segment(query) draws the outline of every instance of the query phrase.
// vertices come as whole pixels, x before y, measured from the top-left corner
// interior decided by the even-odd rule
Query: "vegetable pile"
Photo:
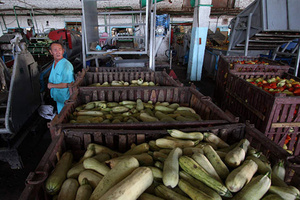
[[[300,94],[300,82],[296,81],[293,79],[283,79],[277,76],[269,79],[265,79],[261,77],[257,78],[253,78],[247,79],[245,80],[271,94],[282,93],[286,94],[288,96],[299,96]]]
[[[177,103],[162,102],[158,102],[154,104],[151,101],[147,102],[142,102],[140,98],[135,101],[109,102],[102,101],[98,101],[90,102],[81,106],[77,107],[70,117],[70,123],[119,123],[124,122],[128,123],[133,122],[156,122],[160,121],[164,122],[183,121],[201,121],[201,117],[196,113],[194,109],[185,106],[181,106]]]
[[[90,143],[85,153],[77,163],[73,163],[73,155],[69,152],[64,153],[51,174],[46,181],[45,186],[46,191],[50,194],[64,200],[72,199],[109,200],[145,200],[149,199],[184,200],[212,200],[231,199],[236,200],[283,199],[290,200],[299,199],[299,190],[293,186],[289,186],[284,182],[285,172],[284,162],[280,161],[273,166],[271,166],[266,156],[252,147],[246,138],[230,146],[217,136],[209,132],[183,132],[179,130],[173,129],[168,131],[168,136],[137,145],[132,145],[130,149],[124,153],[117,152],[98,144]]]
[[[111,83],[105,82],[101,84],[102,83],[94,83],[87,86],[89,87],[102,87],[119,86],[156,86],[159,84],[155,84],[155,83],[151,81],[149,82],[145,81],[141,78],[136,80],[131,80],[130,84],[129,82],[119,81],[112,81]]]
[[[231,65],[238,64],[257,64],[268,65],[270,64],[264,61],[254,60],[250,60],[246,61],[244,60],[242,61],[235,61],[231,63]]]

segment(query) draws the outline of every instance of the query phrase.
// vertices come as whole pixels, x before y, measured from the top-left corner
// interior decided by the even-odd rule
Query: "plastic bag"
[[[54,113],[54,107],[51,105],[41,105],[38,110],[39,115],[44,118],[47,119],[52,120],[56,115],[56,113]]]

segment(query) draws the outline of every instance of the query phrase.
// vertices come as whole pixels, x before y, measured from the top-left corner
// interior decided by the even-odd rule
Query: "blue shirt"
[[[67,59],[63,58],[56,64],[55,69],[54,67],[54,63],[53,63],[51,71],[49,78],[49,83],[57,84],[62,83],[69,83],[74,82],[74,71],[73,66]],[[56,102],[63,103],[67,100],[70,98],[69,88],[60,88],[62,89],[56,88],[51,88],[50,91],[51,96]]]

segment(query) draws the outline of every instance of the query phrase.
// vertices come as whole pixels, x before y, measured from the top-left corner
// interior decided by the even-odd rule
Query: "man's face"
[[[51,54],[54,58],[54,60],[59,60],[63,58],[64,51],[63,47],[59,44],[52,44],[50,50],[49,50]]]

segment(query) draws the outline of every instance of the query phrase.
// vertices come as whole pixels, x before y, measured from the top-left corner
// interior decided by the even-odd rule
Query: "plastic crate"
[[[236,56],[225,56],[221,55],[218,63],[218,67],[216,79],[216,85],[214,95],[215,99],[220,105],[223,109],[223,101],[225,93],[226,87],[227,82],[228,84],[228,74],[233,72],[237,75],[241,74],[242,75],[247,75],[251,76],[264,75],[268,76],[281,75],[289,70],[290,66],[277,61],[270,60],[265,58],[258,57]],[[249,61],[252,60],[257,60],[261,62],[263,61],[269,63],[269,65],[261,64],[232,64],[233,62],[238,61]]]
[[[265,72],[257,73],[250,75],[246,73],[236,73],[230,73],[228,77],[228,81],[226,89],[226,94],[224,100],[224,108],[229,110],[230,112],[239,117],[242,122],[248,120],[255,125],[255,127],[265,134],[276,143],[282,147],[283,147],[288,134],[291,138],[291,139],[287,145],[288,150],[293,150],[295,155],[300,155],[300,140],[298,139],[300,135],[300,96],[287,96],[284,94],[276,94],[275,96],[246,81],[245,79],[253,77],[260,77],[271,78],[275,76],[263,74]],[[284,73],[279,77],[284,78],[292,78],[300,82],[300,79],[292,75]]]
[[[34,172],[30,173],[26,180],[26,186],[19,199],[22,200],[33,199],[40,200],[51,199],[45,192],[44,184],[46,179],[57,162],[57,156],[70,149],[77,160],[82,156],[87,147],[91,142],[107,146],[119,151],[124,152],[129,149],[132,143],[138,144],[163,137],[168,134],[166,130],[120,130],[98,129],[81,130],[75,129],[67,129],[52,141],[45,154]],[[250,142],[251,146],[259,150],[264,153],[273,165],[280,159],[285,160],[286,170],[285,180],[288,184],[292,184],[300,189],[299,184],[296,180],[299,180],[300,174],[295,171],[295,167],[287,161],[288,153],[266,137],[261,132],[249,125],[240,123],[238,124],[225,125],[208,127],[188,128],[180,129],[183,131],[210,131],[217,135],[229,144],[232,144],[246,137]]]
[[[50,122],[49,127],[53,138],[58,133],[57,130],[68,128],[92,128],[135,129],[157,129],[188,126],[211,125],[217,124],[234,123],[238,122],[238,118],[230,116],[213,103],[210,97],[206,97],[193,87],[147,87],[121,87],[99,88],[80,87],[70,98],[70,99],[65,105],[61,112]],[[119,123],[109,124],[105,123],[95,124],[73,124],[69,123],[69,117],[74,111],[76,107],[89,102],[95,101],[120,102],[124,100],[131,100],[135,101],[140,98],[144,102],[152,101],[155,105],[156,102],[163,102],[178,103],[183,106],[188,106],[193,108],[201,117],[203,121],[188,121],[182,122],[178,121],[172,122],[145,122],[123,123]]]

